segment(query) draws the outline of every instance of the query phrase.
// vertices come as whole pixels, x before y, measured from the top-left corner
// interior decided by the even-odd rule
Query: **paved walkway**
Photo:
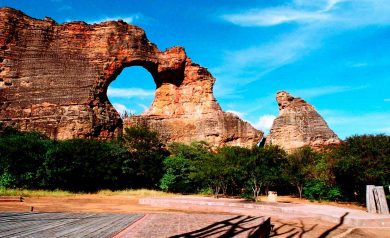
[[[222,198],[218,199],[210,198],[187,196],[189,197],[160,198],[148,198],[140,199],[140,204],[147,204],[154,206],[169,208],[184,209],[196,211],[223,212],[256,216],[260,215],[281,218],[315,218],[323,221],[335,223],[340,223],[353,226],[362,227],[390,227],[390,215],[371,214],[361,210],[342,208],[333,206],[325,205],[299,204],[287,203],[274,203],[264,202],[258,203],[248,202],[242,199],[226,199]]]
[[[265,217],[257,217],[241,215],[200,214],[169,214],[148,214],[143,218],[126,229],[114,237],[117,238],[136,238],[155,237],[153,238],[168,237],[176,238],[183,237],[257,237],[255,238],[264,237],[267,227],[269,232],[269,220]]]

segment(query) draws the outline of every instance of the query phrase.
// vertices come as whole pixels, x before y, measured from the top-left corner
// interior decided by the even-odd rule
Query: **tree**
[[[203,157],[198,160],[193,161],[193,170],[190,175],[193,180],[202,181],[213,189],[214,197],[218,198],[220,191],[227,179],[227,168],[222,160],[221,160],[214,154],[210,153],[207,157]]]
[[[224,174],[224,181],[221,188],[224,195],[228,194],[227,193],[228,189],[230,189],[232,195],[236,191],[240,192],[245,182],[245,176],[244,165],[246,160],[251,157],[252,153],[250,149],[245,148],[236,146],[225,146],[218,150],[216,155],[219,160],[224,164],[223,168]]]
[[[253,197],[255,201],[259,195],[261,191],[262,186],[267,187],[266,192],[268,192],[268,187],[274,185],[279,182],[282,178],[282,168],[286,161],[286,154],[284,150],[276,146],[268,146],[264,147],[257,147],[253,149],[253,154],[247,161],[245,168],[248,183],[249,183],[253,192]]]
[[[317,153],[310,148],[309,146],[305,146],[297,149],[291,154],[287,157],[288,159],[288,163],[285,172],[289,181],[297,188],[299,195],[300,199],[302,199],[303,189],[305,183],[312,177],[315,165],[315,161],[316,159]]]
[[[0,187],[27,188],[40,188],[41,184],[40,185],[41,175],[37,172],[43,164],[47,150],[51,147],[52,142],[44,136],[35,132],[19,132],[11,128],[0,128]]]
[[[160,188],[165,191],[178,192],[188,192],[192,191],[191,180],[189,177],[191,167],[191,163],[189,159],[185,158],[182,156],[172,156],[165,158],[163,163],[164,165],[165,172],[160,182]]]
[[[131,159],[127,162],[127,166],[134,168],[135,176],[131,179],[134,180],[137,187],[154,188],[158,187],[161,178],[163,174],[163,160],[168,154],[167,150],[165,150],[157,132],[152,130],[144,125],[139,125],[137,126],[125,128],[124,132],[119,141],[131,154]]]
[[[42,181],[44,187],[51,189],[61,189],[73,191],[93,192],[102,189],[116,189],[128,186],[130,181],[126,181],[130,170],[125,166],[125,162],[130,156],[127,150],[114,143],[110,142],[99,141],[91,139],[70,139],[72,140],[61,141],[57,142],[47,153],[43,168],[40,170],[44,178]]]
[[[337,160],[335,167],[336,182],[341,188],[346,199],[351,200],[357,199],[360,202],[364,203],[365,199],[365,189],[367,184],[380,185],[390,185],[390,137],[381,134],[379,135],[365,135],[348,137],[342,144],[333,151],[333,154]]]
[[[208,157],[210,153],[211,149],[211,147],[207,142],[203,141],[195,141],[189,144],[190,145],[175,142],[169,145],[169,151],[172,156],[180,156],[189,160],[192,161],[198,160],[203,158],[204,157]]]
[[[168,148],[170,153],[169,157],[165,158],[164,163],[164,170],[165,172],[160,182],[160,188],[167,191],[182,192],[195,192],[198,190],[202,189],[206,181],[200,179],[197,173],[197,169],[196,165],[201,161],[203,161],[210,156],[210,152],[211,148],[206,142],[202,141],[197,141],[190,144],[175,143],[170,144]]]

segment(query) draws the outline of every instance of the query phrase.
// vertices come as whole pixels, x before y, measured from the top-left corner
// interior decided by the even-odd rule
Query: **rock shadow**
[[[170,238],[182,238],[205,237],[213,236],[222,237],[233,237],[242,233],[248,232],[248,237],[253,238],[262,238],[269,237],[271,224],[270,223],[270,218],[264,220],[261,224],[251,225],[250,223],[263,218],[263,217],[244,216],[240,215],[235,217],[214,223],[203,228],[193,231],[173,236]]]

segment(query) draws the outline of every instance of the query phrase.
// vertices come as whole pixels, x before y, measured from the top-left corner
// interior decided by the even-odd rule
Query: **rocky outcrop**
[[[289,152],[291,152],[295,149],[304,146],[309,146],[315,149],[318,149],[327,145],[340,143],[340,141],[336,134],[330,129],[325,121],[317,112],[314,107],[302,99],[293,97],[287,91],[279,91],[276,97],[280,112],[278,117],[274,121],[269,134],[266,139],[266,144],[271,145],[277,145]]]
[[[8,125],[12,125],[22,130],[34,130],[42,132],[53,138],[64,139],[78,137],[89,137],[110,138],[121,132],[123,125],[118,113],[112,106],[107,97],[107,87],[126,66],[142,66],[150,72],[154,79],[157,87],[155,100],[149,111],[140,117],[158,130],[167,142],[175,141],[184,142],[195,140],[205,140],[215,146],[230,145],[252,146],[260,140],[262,133],[237,117],[222,111],[212,93],[213,85],[215,80],[206,69],[194,63],[187,57],[183,48],[177,47],[162,52],[148,40],[144,31],[140,28],[121,21],[112,21],[90,25],[83,22],[75,22],[60,24],[49,18],[42,20],[33,19],[19,11],[8,8],[0,8],[0,121]]]

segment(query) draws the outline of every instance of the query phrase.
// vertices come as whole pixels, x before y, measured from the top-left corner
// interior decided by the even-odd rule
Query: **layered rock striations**
[[[289,152],[291,152],[295,149],[304,146],[309,146],[315,149],[318,149],[327,145],[340,143],[340,141],[336,134],[330,129],[325,121],[317,112],[314,107],[302,99],[293,97],[287,91],[279,91],[276,97],[280,112],[278,117],[274,121],[269,134],[266,139],[266,144],[271,145],[277,145]]]
[[[124,120],[124,127],[139,124],[145,124],[159,132],[164,141],[168,144],[174,142],[191,143],[189,142],[203,140],[214,146],[234,145],[237,146],[251,147],[257,144],[262,137],[263,133],[255,129],[248,123],[243,121],[238,117],[231,113],[223,112],[220,106],[213,95],[213,87],[215,80],[209,72],[204,68],[192,62],[186,55],[182,48],[175,48],[169,50],[163,54],[164,59],[164,63],[170,67],[183,67],[182,75],[175,77],[168,70],[166,79],[161,85],[157,85],[154,101],[149,109],[139,116],[133,116]],[[174,57],[166,57],[166,55],[174,55]]]
[[[44,133],[52,138],[63,139],[79,137],[88,137],[111,138],[122,131],[123,122],[107,98],[107,87],[126,66],[142,66],[150,72],[154,79],[157,87],[156,94],[152,107],[143,115],[135,119],[147,123],[157,129],[166,141],[189,142],[195,140],[204,140],[215,146],[230,145],[253,146],[261,139],[262,133],[237,117],[222,111],[212,92],[215,80],[206,69],[194,63],[187,57],[183,48],[177,47],[162,52],[148,40],[144,31],[140,28],[121,21],[112,21],[90,25],[83,22],[75,22],[60,24],[49,18],[38,20],[27,16],[21,12],[10,8],[0,8],[0,121],[6,124],[15,126],[22,130],[36,130]]]
[[[192,141],[196,141],[203,140],[215,146],[234,145],[238,146],[251,147],[257,144],[262,137],[263,133],[255,129],[248,123],[243,121],[234,114],[222,111],[219,105],[216,101],[212,93],[212,89],[215,79],[204,69],[193,63],[187,57],[184,75],[184,79],[180,85],[170,84],[163,84],[157,88],[154,100],[150,108],[141,115],[130,117],[124,120],[124,127],[139,124],[145,124],[159,131],[161,136],[168,144],[172,142],[179,142],[188,143]]]

